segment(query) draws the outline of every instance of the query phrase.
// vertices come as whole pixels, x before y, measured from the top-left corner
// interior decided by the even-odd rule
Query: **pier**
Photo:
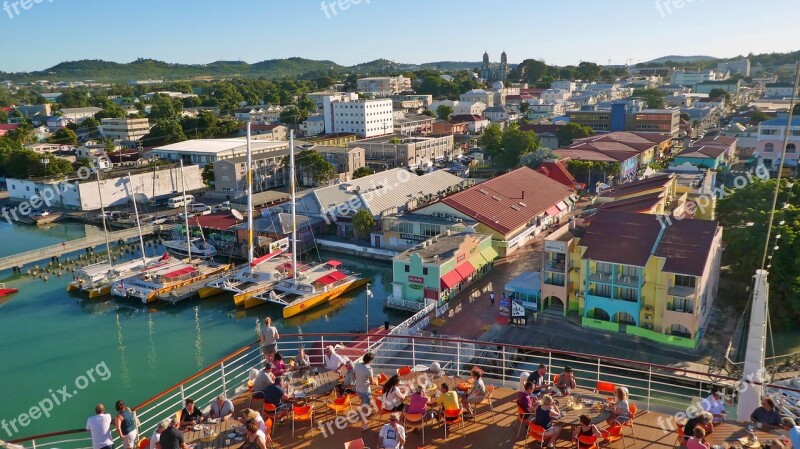
[[[102,233],[97,235],[68,241],[29,251],[24,252],[10,256],[0,258],[0,270],[18,267],[23,267],[24,265],[50,259],[54,257],[59,257],[74,252],[83,251],[87,248],[94,248],[101,245],[104,245],[106,241],[105,237]],[[109,232],[108,237],[109,242],[127,241],[138,237],[139,233],[138,229],[136,227],[117,231]],[[147,235],[167,230],[171,226],[159,225],[143,225],[141,229],[143,235]]]

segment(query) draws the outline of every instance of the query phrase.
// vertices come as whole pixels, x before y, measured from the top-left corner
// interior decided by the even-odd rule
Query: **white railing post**
[[[650,409],[650,404],[652,393],[651,389],[652,373],[652,365],[648,365],[648,376],[647,397],[647,410],[649,413]]]
[[[502,385],[505,386],[506,378],[506,355],[505,346],[501,346],[501,352],[502,374]]]
[[[220,365],[221,372],[222,388],[222,393],[226,395],[227,398],[227,394],[226,378],[225,373],[225,366],[224,362],[221,362]]]
[[[325,351],[324,336],[321,335],[320,338],[320,347],[323,355],[321,361],[324,367],[324,357]]]
[[[552,352],[550,351],[548,351],[548,362],[547,364],[548,368],[551,372],[551,377],[553,376],[553,372],[552,357]]]
[[[461,342],[462,341],[458,340],[456,350],[457,350],[456,365],[456,377],[460,377],[461,365]]]
[[[411,339],[412,355],[412,367],[416,366],[416,354],[415,343],[416,339],[414,338]]]
[[[597,360],[597,377],[596,381],[598,382],[600,381],[601,363],[599,357]]]
[[[32,449],[36,449],[36,441],[34,438],[32,441],[31,439]]]
[[[184,384],[181,384],[180,387],[181,402],[182,404],[185,403],[185,397]]]

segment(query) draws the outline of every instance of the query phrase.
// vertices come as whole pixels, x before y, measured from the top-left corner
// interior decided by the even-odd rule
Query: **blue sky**
[[[267,59],[297,56],[313,59],[328,59],[346,66],[383,57],[398,62],[418,63],[445,60],[479,60],[486,49],[494,62],[505,49],[512,64],[530,57],[561,65],[587,61],[620,64],[630,59],[635,63],[670,54],[730,57],[738,54],[791,51],[800,48],[800,10],[796,0],[770,0],[766,2],[731,0],[547,0],[326,0],[326,11],[317,0],[0,0],[0,71],[39,71],[66,60],[101,59],[125,63],[141,57],[180,63],[205,63],[220,60],[241,60],[252,63]]]

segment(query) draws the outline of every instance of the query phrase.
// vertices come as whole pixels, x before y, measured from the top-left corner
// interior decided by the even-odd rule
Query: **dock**
[[[230,270],[226,270],[197,282],[181,287],[158,296],[158,300],[172,304],[176,304],[184,300],[194,297],[198,294],[199,290],[211,282],[226,276],[230,274]]]
[[[1,258],[0,259],[0,270],[18,267],[23,267],[24,265],[63,256],[74,252],[83,251],[87,248],[93,248],[105,244],[106,240],[103,234],[67,241],[57,244]],[[139,237],[139,231],[136,227],[117,231],[109,232],[108,237],[109,242],[127,241]],[[144,225],[142,228],[142,235],[147,235],[167,230],[169,226],[161,225]]]

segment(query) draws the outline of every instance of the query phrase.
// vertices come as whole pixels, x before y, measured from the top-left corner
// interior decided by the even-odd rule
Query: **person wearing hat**
[[[444,376],[445,374],[441,367],[439,363],[434,361],[435,362],[432,362],[430,366],[425,372],[436,376]]]
[[[397,449],[402,447],[406,443],[405,430],[399,421],[399,417],[397,413],[391,413],[389,419],[389,423],[384,425],[381,429],[378,436],[379,440],[377,446],[380,449]]]
[[[701,401],[701,405],[704,410],[712,414],[714,421],[718,423],[724,421],[726,418],[726,413],[725,406],[720,388],[716,386],[711,389],[711,393],[705,400]]]
[[[573,373],[571,366],[565,366],[563,373],[559,376],[557,381],[556,386],[563,395],[570,394],[571,390],[576,389],[576,380]]]

